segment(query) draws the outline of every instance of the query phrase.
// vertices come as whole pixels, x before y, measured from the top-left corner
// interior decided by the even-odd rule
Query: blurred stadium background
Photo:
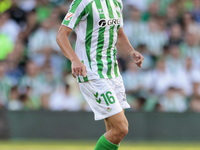
[[[57,147],[56,149],[63,149],[68,145],[81,145],[81,142],[73,142],[73,140],[92,140],[96,141],[105,129],[102,121],[94,122],[92,113],[80,92],[76,80],[72,77],[70,69],[71,66],[70,61],[65,58],[55,41],[57,31],[63,19],[67,12],[72,0],[0,0],[0,138],[5,139],[10,139],[11,142],[0,142],[0,149],[11,149],[13,145],[16,148],[17,143],[12,142],[13,139],[20,139],[20,145],[28,145],[33,148],[35,146],[27,142],[23,143],[23,140],[54,139],[54,142],[49,142],[52,146],[45,149],[54,149],[54,146],[59,145],[59,140],[71,140],[72,144],[61,142],[64,147]],[[122,53],[118,53],[118,62],[126,89],[127,99],[133,108],[126,111],[130,124],[130,131],[124,142],[129,141],[126,150],[133,149],[144,150],[138,145],[146,145],[144,144],[129,144],[138,141],[142,142],[157,141],[183,141],[196,142],[200,140],[200,133],[199,129],[200,125],[200,60],[200,0],[123,0],[124,6],[124,30],[134,48],[145,56],[143,67],[139,69],[134,65],[130,57]],[[182,149],[200,149],[198,144],[174,144],[176,148],[171,145],[167,148],[166,143],[160,146],[157,142],[153,144],[159,149],[175,149],[179,147]],[[74,49],[76,37],[75,33],[71,33],[70,38],[71,45]],[[145,149],[152,148],[147,143]],[[67,149],[75,150],[80,148],[68,148]],[[92,149],[92,146],[85,149]],[[94,141],[91,145],[95,145]]]

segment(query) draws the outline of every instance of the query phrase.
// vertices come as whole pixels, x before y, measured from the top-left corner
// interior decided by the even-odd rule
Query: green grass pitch
[[[0,150],[93,150],[95,145],[95,142],[73,141],[72,142],[66,141],[0,141]],[[188,142],[177,143],[173,142],[169,143],[163,142],[165,143],[154,142],[144,143],[140,142],[134,143],[136,142],[122,142],[120,147],[119,150],[200,150],[200,143],[186,143]]]

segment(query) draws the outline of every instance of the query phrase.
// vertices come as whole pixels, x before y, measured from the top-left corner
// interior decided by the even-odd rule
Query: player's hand
[[[86,77],[87,76],[87,72],[86,67],[79,59],[72,61],[72,74],[75,79],[76,77],[77,76],[82,75],[80,76]]]
[[[134,62],[137,66],[141,68],[143,63],[144,58],[139,52],[135,51],[134,50],[131,54],[132,59],[133,57]]]

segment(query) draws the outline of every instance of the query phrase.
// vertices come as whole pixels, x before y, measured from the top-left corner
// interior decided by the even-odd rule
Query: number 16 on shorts
[[[102,100],[103,99],[108,107],[110,104],[114,104],[115,103],[115,99],[111,92],[109,91],[100,95],[99,94],[97,91],[96,94],[94,94],[95,97],[97,102],[100,104],[101,104]]]

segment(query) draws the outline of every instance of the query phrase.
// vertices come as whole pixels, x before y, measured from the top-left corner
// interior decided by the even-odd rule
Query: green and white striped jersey
[[[83,62],[87,69],[87,77],[78,76],[79,82],[82,82],[95,79],[104,78],[112,78],[116,77],[120,75],[116,58],[116,45],[117,41],[118,29],[123,26],[122,9],[122,0],[74,0],[71,5],[69,11],[63,21],[62,24],[72,29],[75,29],[77,36],[75,51],[79,58]]]

